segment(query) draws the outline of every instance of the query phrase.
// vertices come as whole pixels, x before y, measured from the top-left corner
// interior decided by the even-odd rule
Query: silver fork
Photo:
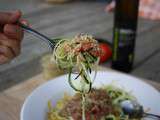
[[[54,47],[56,43],[59,39],[60,38],[52,39],[51,39],[45,35],[30,27],[26,25],[19,22],[18,21],[18,25],[22,28],[27,32],[35,36],[36,37],[37,37],[42,40],[49,43],[49,46],[52,48],[50,49],[54,49]]]

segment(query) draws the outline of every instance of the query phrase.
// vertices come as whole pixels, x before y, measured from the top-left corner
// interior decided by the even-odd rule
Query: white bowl
[[[74,92],[70,87],[67,81],[67,75],[63,75],[63,76],[58,77],[42,85],[36,89],[29,95],[25,101],[21,110],[20,119],[23,120],[47,120],[46,118],[47,108],[47,102],[52,99],[53,105],[56,104],[57,100],[59,100],[64,94],[64,92],[66,92],[70,94],[74,94]],[[134,96],[138,99],[139,103],[143,105],[145,109],[149,108],[151,109],[150,111],[151,113],[160,114],[160,93],[154,88],[146,83],[143,82],[137,78],[124,74],[112,72],[110,71],[108,72],[98,72],[96,79],[94,83],[94,86],[101,87],[99,86],[109,84],[113,82],[111,81],[116,81],[116,85],[122,87],[127,91],[131,91]]]

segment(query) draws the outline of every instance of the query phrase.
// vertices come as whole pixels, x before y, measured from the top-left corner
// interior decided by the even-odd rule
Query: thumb
[[[21,16],[21,12],[18,10],[17,10],[13,12],[0,12],[0,19],[1,17],[0,21],[0,25],[9,24],[11,24],[17,22],[19,20]]]

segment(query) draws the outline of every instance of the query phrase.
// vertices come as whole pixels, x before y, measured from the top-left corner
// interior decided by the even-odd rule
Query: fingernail
[[[4,32],[7,33],[12,33],[12,34],[16,32],[17,31],[13,28],[15,27],[13,27],[9,24],[6,24],[4,27]]]

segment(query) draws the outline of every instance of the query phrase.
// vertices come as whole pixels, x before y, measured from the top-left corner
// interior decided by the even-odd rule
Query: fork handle
[[[19,22],[18,21],[18,25],[22,28],[27,32],[30,33],[44,41],[50,42],[49,43],[50,45],[53,50],[54,45],[54,41],[49,38],[41,33],[35,30],[30,27],[28,27],[28,26],[23,24]]]
[[[159,120],[160,120],[160,115],[158,115],[150,113],[144,113],[145,116],[149,116],[159,118]]]

